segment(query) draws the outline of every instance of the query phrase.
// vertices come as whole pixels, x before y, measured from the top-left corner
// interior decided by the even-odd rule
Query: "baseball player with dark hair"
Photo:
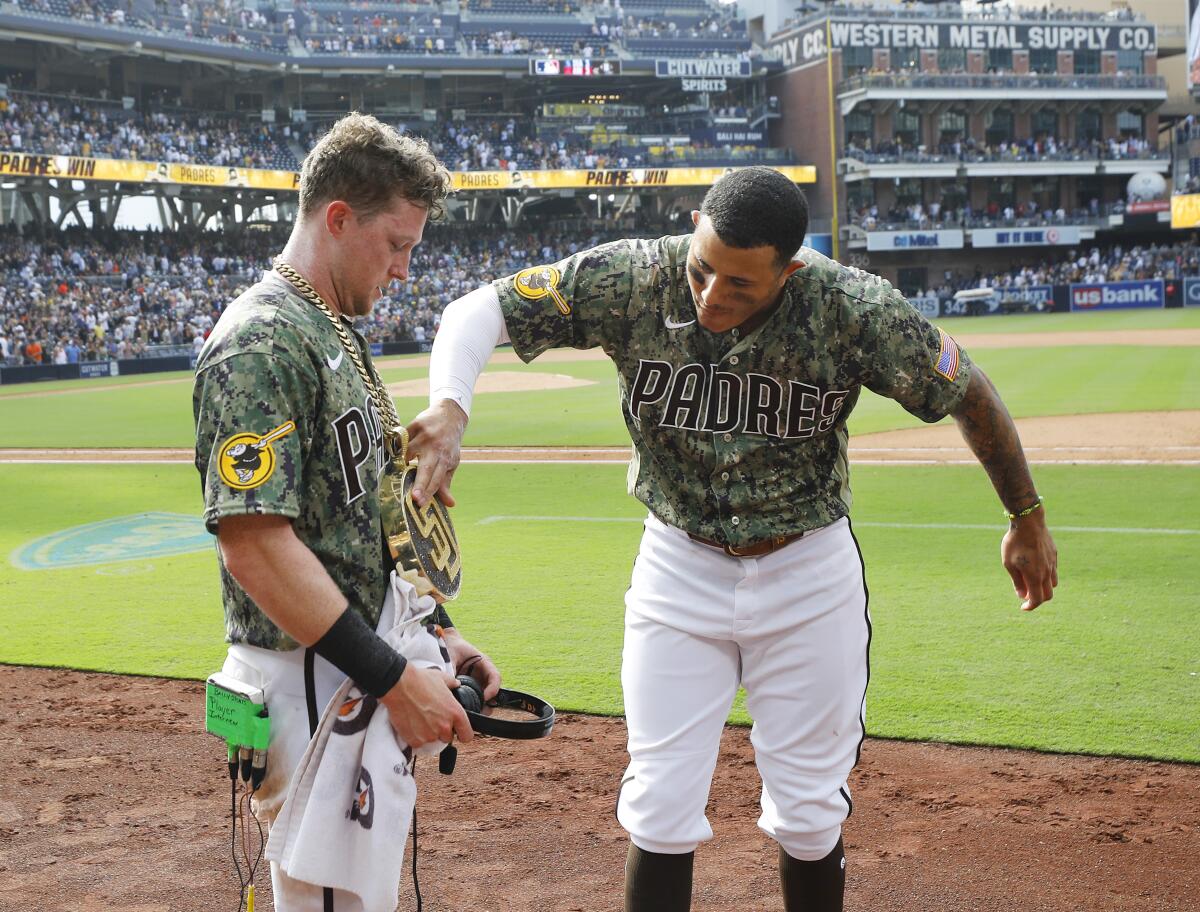
[[[353,318],[366,315],[392,279],[406,280],[412,252],[450,188],[450,176],[424,143],[405,137],[371,117],[351,114],[336,123],[304,160],[300,180],[300,215],[276,267],[227,307],[199,355],[193,399],[196,433],[196,466],[202,479],[205,523],[217,538],[229,654],[223,671],[264,692],[271,726],[266,777],[255,793],[257,813],[269,824],[276,819],[321,713],[347,676],[385,710],[397,735],[410,748],[472,735],[468,718],[452,694],[457,679],[444,671],[409,664],[378,632],[393,565],[383,536],[379,490],[387,437],[400,422],[371,362],[369,346],[353,326]],[[284,912],[353,912],[363,907],[353,894],[290,877],[272,861],[275,908]],[[492,662],[457,633],[442,608],[437,609],[454,669],[472,673],[489,699],[498,692],[501,677]]]
[[[448,493],[476,379],[496,343],[509,340],[526,362],[553,346],[602,347],[617,365],[623,415],[633,443],[628,489],[649,509],[627,599],[622,675],[630,762],[619,789],[618,818],[631,837],[625,889],[626,912],[672,912],[689,909],[694,849],[713,835],[704,811],[723,726],[739,684],[745,687],[762,787],[759,826],[777,842],[785,908],[791,912],[842,910],[845,876],[841,829],[852,808],[847,779],[863,744],[871,630],[864,566],[851,526],[846,421],[863,387],[890,398],[929,423],[951,414],[988,473],[1011,522],[1001,546],[1003,562],[1027,611],[1053,597],[1057,555],[1012,421],[989,380],[948,335],[929,323],[886,281],[801,247],[807,227],[807,203],[799,189],[775,170],[755,166],[727,174],[705,195],[692,235],[611,243],[499,280],[448,306],[431,359],[431,406],[409,426],[421,458],[416,498]]]

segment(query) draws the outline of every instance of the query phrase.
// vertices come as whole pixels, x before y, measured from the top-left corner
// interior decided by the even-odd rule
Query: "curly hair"
[[[299,204],[302,215],[310,215],[319,205],[341,199],[369,219],[389,205],[396,195],[428,210],[430,218],[437,219],[444,214],[443,200],[454,190],[450,174],[422,139],[401,134],[372,116],[353,112],[338,120],[307,155],[301,167],[299,185]]]
[[[701,213],[709,216],[713,229],[722,242],[732,247],[745,249],[768,245],[775,248],[777,262],[782,265],[790,261],[803,243],[808,226],[808,207],[806,198],[799,187],[777,170],[763,165],[735,169],[719,179],[706,194],[700,208]]]

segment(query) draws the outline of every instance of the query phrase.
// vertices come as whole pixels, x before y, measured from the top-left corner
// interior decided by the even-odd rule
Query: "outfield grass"
[[[1032,614],[1021,613],[998,559],[998,508],[983,473],[973,468],[868,467],[855,469],[855,528],[866,556],[875,626],[868,728],[874,735],[1200,761],[1194,708],[1200,701],[1198,534],[1064,531],[1070,527],[1145,528],[1200,531],[1200,469],[1181,467],[1040,467],[1036,472],[1050,504],[1062,560],[1062,584],[1055,600]],[[563,709],[608,713],[621,712],[618,671],[624,594],[640,529],[641,507],[623,493],[623,467],[609,466],[472,464],[461,469],[455,483],[461,506],[454,511],[467,560],[464,590],[452,613],[469,637],[495,655],[512,683],[546,695]],[[54,570],[0,569],[0,661],[200,678],[220,665],[223,650],[215,554],[208,550],[174,557]],[[63,526],[147,510],[196,514],[200,502],[195,475],[188,466],[11,465],[0,468],[0,497],[13,508],[0,536],[3,553]],[[888,523],[983,525],[984,529],[888,528]],[[560,521],[496,518],[533,515],[564,516]],[[732,718],[746,721],[739,704]]]
[[[999,508],[983,472],[974,467],[859,467],[854,469],[855,529],[866,555],[875,624],[868,729],[881,736],[1200,761],[1200,654],[1200,468],[1179,466],[1042,466],[1035,469],[1061,553],[1061,587],[1052,604],[1023,615],[998,560]],[[617,714],[623,601],[643,509],[625,494],[623,466],[469,464],[456,476],[456,520],[467,558],[465,586],[452,611],[468,635],[497,658],[511,683],[547,695],[563,709]],[[101,535],[94,552],[105,562],[37,570],[17,569],[29,543],[51,533],[132,514],[157,512],[195,518],[200,507],[199,481],[190,465],[1,465],[0,586],[0,661],[195,678],[219,667],[224,650],[215,553],[202,534],[196,552],[159,556],[116,559]],[[1063,347],[976,350],[1016,416],[1197,408],[1200,364],[1195,347]],[[186,374],[0,388],[0,446],[191,446],[190,379]],[[602,360],[492,368],[563,373],[595,382],[568,390],[479,396],[468,436],[468,445],[625,445],[613,368]],[[956,334],[1200,326],[1199,310],[1066,314],[946,321]],[[858,433],[918,424],[894,404],[865,393],[850,425]],[[424,365],[387,358],[383,374],[389,383],[424,376]],[[423,398],[399,399],[401,416],[420,410]],[[61,386],[86,393],[40,396]],[[746,721],[739,701],[731,718]]]

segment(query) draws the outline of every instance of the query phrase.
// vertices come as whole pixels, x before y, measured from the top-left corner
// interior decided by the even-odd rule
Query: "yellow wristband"
[[[1032,513],[1036,510],[1043,507],[1044,502],[1044,498],[1039,495],[1034,503],[1028,507],[1018,512],[1010,512],[1006,510],[1004,512],[1005,517],[1011,522],[1024,517]]]

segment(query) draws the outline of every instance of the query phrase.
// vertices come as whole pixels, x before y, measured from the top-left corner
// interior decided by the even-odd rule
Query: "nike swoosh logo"
[[[664,317],[664,324],[667,329],[677,329],[692,325],[696,322],[695,320],[683,322],[676,322],[668,317]]]
[[[326,355],[326,360],[330,370],[336,372],[340,366],[343,360],[344,352],[339,352],[335,358],[332,358]]]

